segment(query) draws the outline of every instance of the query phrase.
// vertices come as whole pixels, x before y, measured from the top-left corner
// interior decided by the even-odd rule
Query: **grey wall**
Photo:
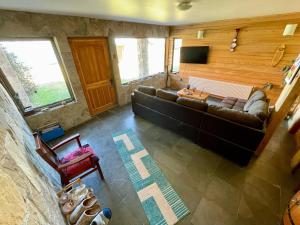
[[[0,10],[0,38],[33,37],[53,37],[55,40],[67,72],[69,80],[74,91],[76,102],[34,115],[26,118],[31,128],[34,129],[46,123],[55,121],[59,121],[66,130],[81,123],[91,118],[88,111],[87,105],[73,59],[67,38],[70,37],[90,37],[95,36],[108,37],[110,44],[110,48],[112,60],[115,85],[117,90],[118,101],[120,105],[127,104],[130,100],[130,92],[139,84],[146,84],[153,85],[157,87],[164,87],[165,83],[165,76],[159,75],[155,76],[144,81],[140,81],[127,85],[121,85],[117,63],[117,59],[115,46],[113,40],[114,36],[121,37],[168,37],[169,33],[169,28],[164,26],[151,25],[132,23],[101,20],[88,18],[42,14]]]

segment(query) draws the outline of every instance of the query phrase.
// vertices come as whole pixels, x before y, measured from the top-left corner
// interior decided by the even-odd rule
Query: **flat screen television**
[[[199,64],[207,64],[208,53],[209,51],[209,46],[199,46],[195,47],[181,47],[180,54],[180,63],[184,63]]]

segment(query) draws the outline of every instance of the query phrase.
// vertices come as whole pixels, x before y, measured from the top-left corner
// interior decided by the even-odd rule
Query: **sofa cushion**
[[[203,111],[206,111],[207,109],[208,104],[204,101],[193,99],[184,97],[180,97],[175,101],[179,104],[192,108]]]
[[[256,101],[261,100],[265,101],[266,100],[266,96],[265,92],[261,90],[258,90],[254,92],[250,97],[246,103],[244,107],[244,111],[249,111],[250,106]]]
[[[263,122],[260,118],[252,114],[235,110],[222,107],[218,106],[208,106],[208,112],[210,113],[229,120],[242,124],[255,128],[259,128],[258,129],[262,128]],[[224,129],[226,129],[225,126]]]
[[[155,88],[151,86],[147,86],[139,85],[138,87],[138,91],[142,92],[149,95],[155,96],[156,94],[156,90]]]
[[[87,158],[84,160],[72,165],[67,167],[64,170],[63,168],[63,173],[70,178],[75,177],[89,169],[95,166],[95,164],[99,159],[96,155],[94,151],[89,145],[85,145],[85,146],[77,148],[75,151],[71,152],[66,155],[60,160],[62,164],[64,164],[76,159],[84,154],[90,153],[92,154],[91,158]]]
[[[246,99],[238,99],[236,103],[237,104],[241,104],[245,105],[247,101]]]
[[[225,97],[222,101],[219,106],[227,108],[236,110],[241,111],[243,111],[244,106],[246,102],[247,101],[243,99],[239,99],[232,97]]]
[[[249,108],[248,113],[259,117],[260,119],[264,121],[268,116],[268,106],[267,102],[266,102],[262,100],[257,100],[259,101],[255,101]]]
[[[179,96],[175,93],[169,92],[161,89],[157,89],[156,94],[157,97],[167,100],[176,102],[176,101],[178,97]]]
[[[244,107],[245,104],[247,100],[242,99],[238,99],[232,109],[240,111],[243,111]]]
[[[227,108],[232,109],[235,104],[237,100],[237,98],[230,97],[226,97],[221,101],[220,106]]]
[[[243,107],[239,106],[240,105],[236,105],[231,109],[238,111],[243,111]]]

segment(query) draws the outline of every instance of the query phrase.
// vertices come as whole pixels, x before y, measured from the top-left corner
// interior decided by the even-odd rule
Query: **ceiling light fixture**
[[[180,10],[185,11],[191,8],[192,7],[192,3],[191,2],[193,1],[189,0],[184,0],[186,1],[182,1],[178,3],[177,8]]]

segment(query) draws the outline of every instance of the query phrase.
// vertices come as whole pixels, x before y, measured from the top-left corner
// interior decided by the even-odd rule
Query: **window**
[[[115,40],[117,51],[119,65],[119,69],[121,78],[121,83],[123,84],[128,82],[164,72],[165,58],[165,38],[116,38]]]
[[[172,69],[173,74],[174,73],[178,73],[180,68],[180,49],[182,45],[182,39],[175,38],[174,40],[173,47]]]
[[[25,110],[28,109],[37,111],[44,108],[63,104],[73,100],[73,95],[64,77],[64,72],[61,67],[57,56],[57,52],[53,42],[51,39],[15,39],[11,40],[0,40],[0,65],[5,79],[13,90],[13,94],[19,104],[21,109]]]

